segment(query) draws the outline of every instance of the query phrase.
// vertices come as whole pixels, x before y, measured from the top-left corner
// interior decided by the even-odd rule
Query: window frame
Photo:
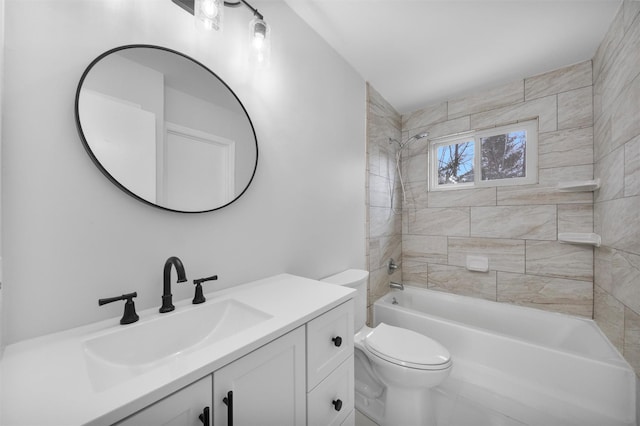
[[[490,187],[520,185],[534,184],[538,183],[538,119],[533,119],[495,127],[471,131],[445,136],[430,140],[429,151],[428,170],[429,191],[442,191]],[[525,130],[527,135],[525,153],[525,176],[490,180],[482,180],[481,159],[481,138],[495,136]],[[474,175],[474,181],[455,184],[438,184],[438,149],[443,146],[472,141],[474,142],[474,155],[473,159]]]

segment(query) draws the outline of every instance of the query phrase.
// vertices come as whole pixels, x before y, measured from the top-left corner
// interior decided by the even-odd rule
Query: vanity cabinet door
[[[176,392],[131,416],[118,423],[117,426],[145,426],[149,425],[160,426],[196,426],[211,425],[211,419],[207,424],[204,421],[206,417],[212,418],[210,414],[205,414],[205,409],[211,413],[212,391],[212,377],[210,375]]]
[[[304,426],[306,417],[305,340],[305,330],[303,326],[283,336],[214,372],[214,426],[253,426],[257,425],[270,426]]]

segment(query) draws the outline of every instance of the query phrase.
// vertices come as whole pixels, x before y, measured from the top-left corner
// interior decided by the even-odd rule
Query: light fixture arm
[[[263,15],[255,8],[250,5],[247,1],[243,0],[240,0],[236,2],[230,2],[224,1],[224,5],[228,7],[239,7],[242,5],[246,6],[249,9],[253,12],[254,16],[258,17],[260,19],[264,19]]]
[[[250,9],[254,15],[260,19],[264,19],[263,15],[255,8],[250,5],[246,0],[239,0],[236,2],[232,2],[224,1],[224,6],[229,7],[239,7],[243,5]],[[189,13],[193,15],[194,13],[194,0],[172,0],[172,2],[176,4]]]

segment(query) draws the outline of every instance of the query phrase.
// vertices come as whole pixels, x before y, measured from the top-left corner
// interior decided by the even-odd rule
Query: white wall
[[[5,26],[4,17],[4,0],[0,0],[0,165],[2,158],[2,144],[3,137],[2,128],[3,112],[4,64],[4,30]],[[2,355],[2,349],[4,346],[4,332],[3,309],[2,284],[3,280],[2,267],[2,218],[2,193],[1,189],[2,179],[0,172],[0,359]]]
[[[220,281],[205,284],[207,292],[286,271],[315,279],[349,267],[365,267],[365,85],[363,79],[281,1],[254,1],[273,28],[271,68],[255,72],[244,64],[245,34],[251,14],[244,9],[226,9],[224,34],[202,34],[195,31],[191,16],[168,0],[6,0],[5,79],[2,170],[5,344],[122,314],[122,305],[98,307],[97,299],[136,290],[138,310],[160,306],[163,263],[172,254],[183,259],[189,279],[218,273]],[[222,210],[205,214],[187,215],[158,210],[138,202],[115,187],[96,169],[83,148],[74,125],[74,99],[76,86],[86,66],[98,55],[115,46],[136,43],[156,44],[184,52],[207,65],[227,82],[243,102],[256,128],[260,150],[257,174],[251,187],[239,201]],[[174,299],[192,298],[192,284],[174,284]]]

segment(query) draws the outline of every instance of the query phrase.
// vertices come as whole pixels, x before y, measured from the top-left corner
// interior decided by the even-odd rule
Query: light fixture
[[[268,60],[270,53],[270,28],[259,11],[244,0],[239,0],[235,2],[229,2],[222,0],[171,0],[176,4],[194,16],[198,25],[202,25],[205,29],[212,30],[221,31],[223,24],[223,13],[224,7],[236,7],[245,6],[252,11],[254,17],[249,24],[250,30],[251,48],[258,62],[263,63]]]
[[[206,30],[222,30],[224,4],[223,0],[194,0],[194,16],[196,19],[197,24],[201,24]]]
[[[263,18],[256,15],[249,24],[249,33],[251,48],[256,61],[260,64],[264,64],[268,63],[270,54],[270,28],[264,20]]]

